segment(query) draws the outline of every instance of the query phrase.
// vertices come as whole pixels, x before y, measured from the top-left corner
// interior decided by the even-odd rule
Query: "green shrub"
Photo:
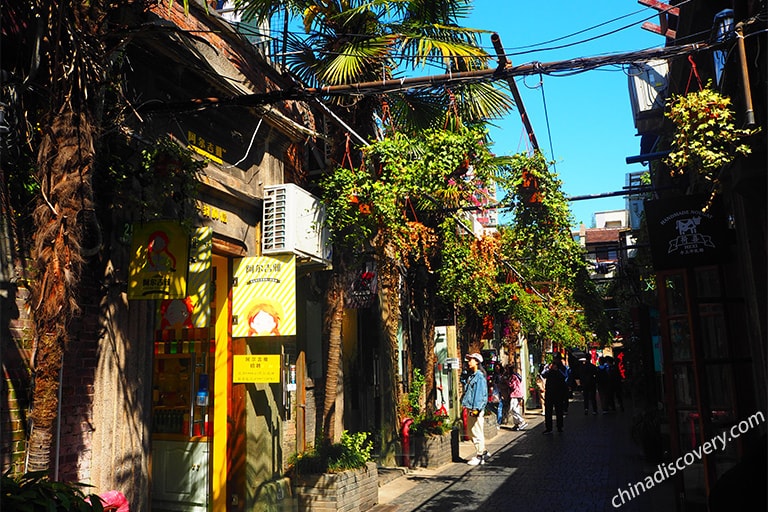
[[[2,476],[2,496],[0,500],[0,510],[6,511],[27,512],[103,512],[102,500],[96,495],[86,495],[80,488],[90,487],[86,484],[58,482],[49,479],[45,471],[27,473],[14,478],[7,473]]]
[[[340,443],[331,443],[326,440],[318,441],[313,449],[295,455],[291,458],[289,472],[297,475],[302,474],[333,473],[362,467],[371,460],[372,444],[368,438],[369,434],[365,432],[351,434],[345,430],[341,436]]]

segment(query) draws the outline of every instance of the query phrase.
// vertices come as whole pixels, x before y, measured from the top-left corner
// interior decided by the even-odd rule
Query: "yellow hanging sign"
[[[169,221],[157,221],[134,225],[129,268],[128,299],[138,300],[147,299],[182,299],[186,297],[189,242],[189,236],[178,223]]]
[[[187,283],[187,297],[180,299],[165,299],[158,302],[159,325],[161,329],[182,329],[205,328],[210,326],[210,305],[212,298],[212,286],[211,279],[213,230],[209,227],[198,227],[193,232],[190,241],[189,265]]]
[[[292,336],[296,334],[295,256],[291,255],[277,255],[275,256],[247,257],[235,260],[234,265],[235,284],[233,287],[232,318],[232,337],[266,336]]]

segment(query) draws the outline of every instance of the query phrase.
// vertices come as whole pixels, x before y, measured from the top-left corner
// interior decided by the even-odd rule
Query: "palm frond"
[[[510,96],[493,84],[482,82],[463,85],[454,89],[454,93],[456,100],[457,108],[462,118],[468,121],[474,121],[495,119],[499,119],[503,117],[514,109],[514,103]]]
[[[409,132],[434,128],[441,128],[448,103],[448,99],[443,90],[432,89],[428,90],[423,89],[389,96],[390,113],[395,127]]]
[[[317,73],[318,78],[322,83],[331,85],[352,83],[383,78],[382,73],[389,76],[392,64],[389,60],[389,55],[393,36],[380,36],[341,45],[336,52],[318,68]]]

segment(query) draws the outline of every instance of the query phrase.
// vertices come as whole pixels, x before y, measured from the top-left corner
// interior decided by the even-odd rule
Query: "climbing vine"
[[[396,133],[363,149],[363,163],[360,167],[342,166],[322,181],[328,224],[334,243],[361,250],[368,244],[387,243],[394,249],[394,257],[406,264],[420,263],[437,273],[437,294],[445,302],[482,316],[499,312],[521,321],[526,328],[552,337],[565,345],[583,345],[590,325],[573,291],[586,289],[580,281],[588,278],[583,250],[571,237],[569,205],[560,189],[561,183],[541,154],[495,157],[485,142],[485,131],[468,129],[458,132],[430,130],[413,137]],[[511,226],[490,235],[476,236],[463,209],[482,208],[483,203],[496,201],[493,191],[498,183],[508,192],[502,203],[514,217]]]
[[[343,165],[327,176],[321,182],[328,223],[333,241],[347,247],[360,248],[378,236],[389,241],[397,252],[396,257],[413,258],[427,263],[437,244],[436,221],[448,209],[471,204],[471,199],[476,192],[491,181],[493,176],[494,158],[483,143],[485,133],[480,130],[465,130],[458,132],[428,130],[412,138],[398,132],[363,149],[363,164],[358,168]]]

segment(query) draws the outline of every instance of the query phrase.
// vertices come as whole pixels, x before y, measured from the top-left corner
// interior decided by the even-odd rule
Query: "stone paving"
[[[654,473],[656,467],[645,461],[639,448],[630,438],[632,410],[584,416],[582,403],[578,395],[570,404],[569,414],[565,419],[563,433],[543,434],[543,417],[540,410],[527,411],[526,417],[529,427],[519,433],[502,425],[498,434],[486,443],[492,458],[484,465],[472,467],[462,462],[453,462],[433,470],[421,469],[410,470],[379,488],[379,503],[372,512],[448,511],[535,511],[548,512],[647,511],[660,512],[675,511],[672,482],[664,482],[634,496],[625,492],[623,502],[618,492]],[[466,459],[475,453],[471,443],[465,441],[460,443],[460,456]]]

